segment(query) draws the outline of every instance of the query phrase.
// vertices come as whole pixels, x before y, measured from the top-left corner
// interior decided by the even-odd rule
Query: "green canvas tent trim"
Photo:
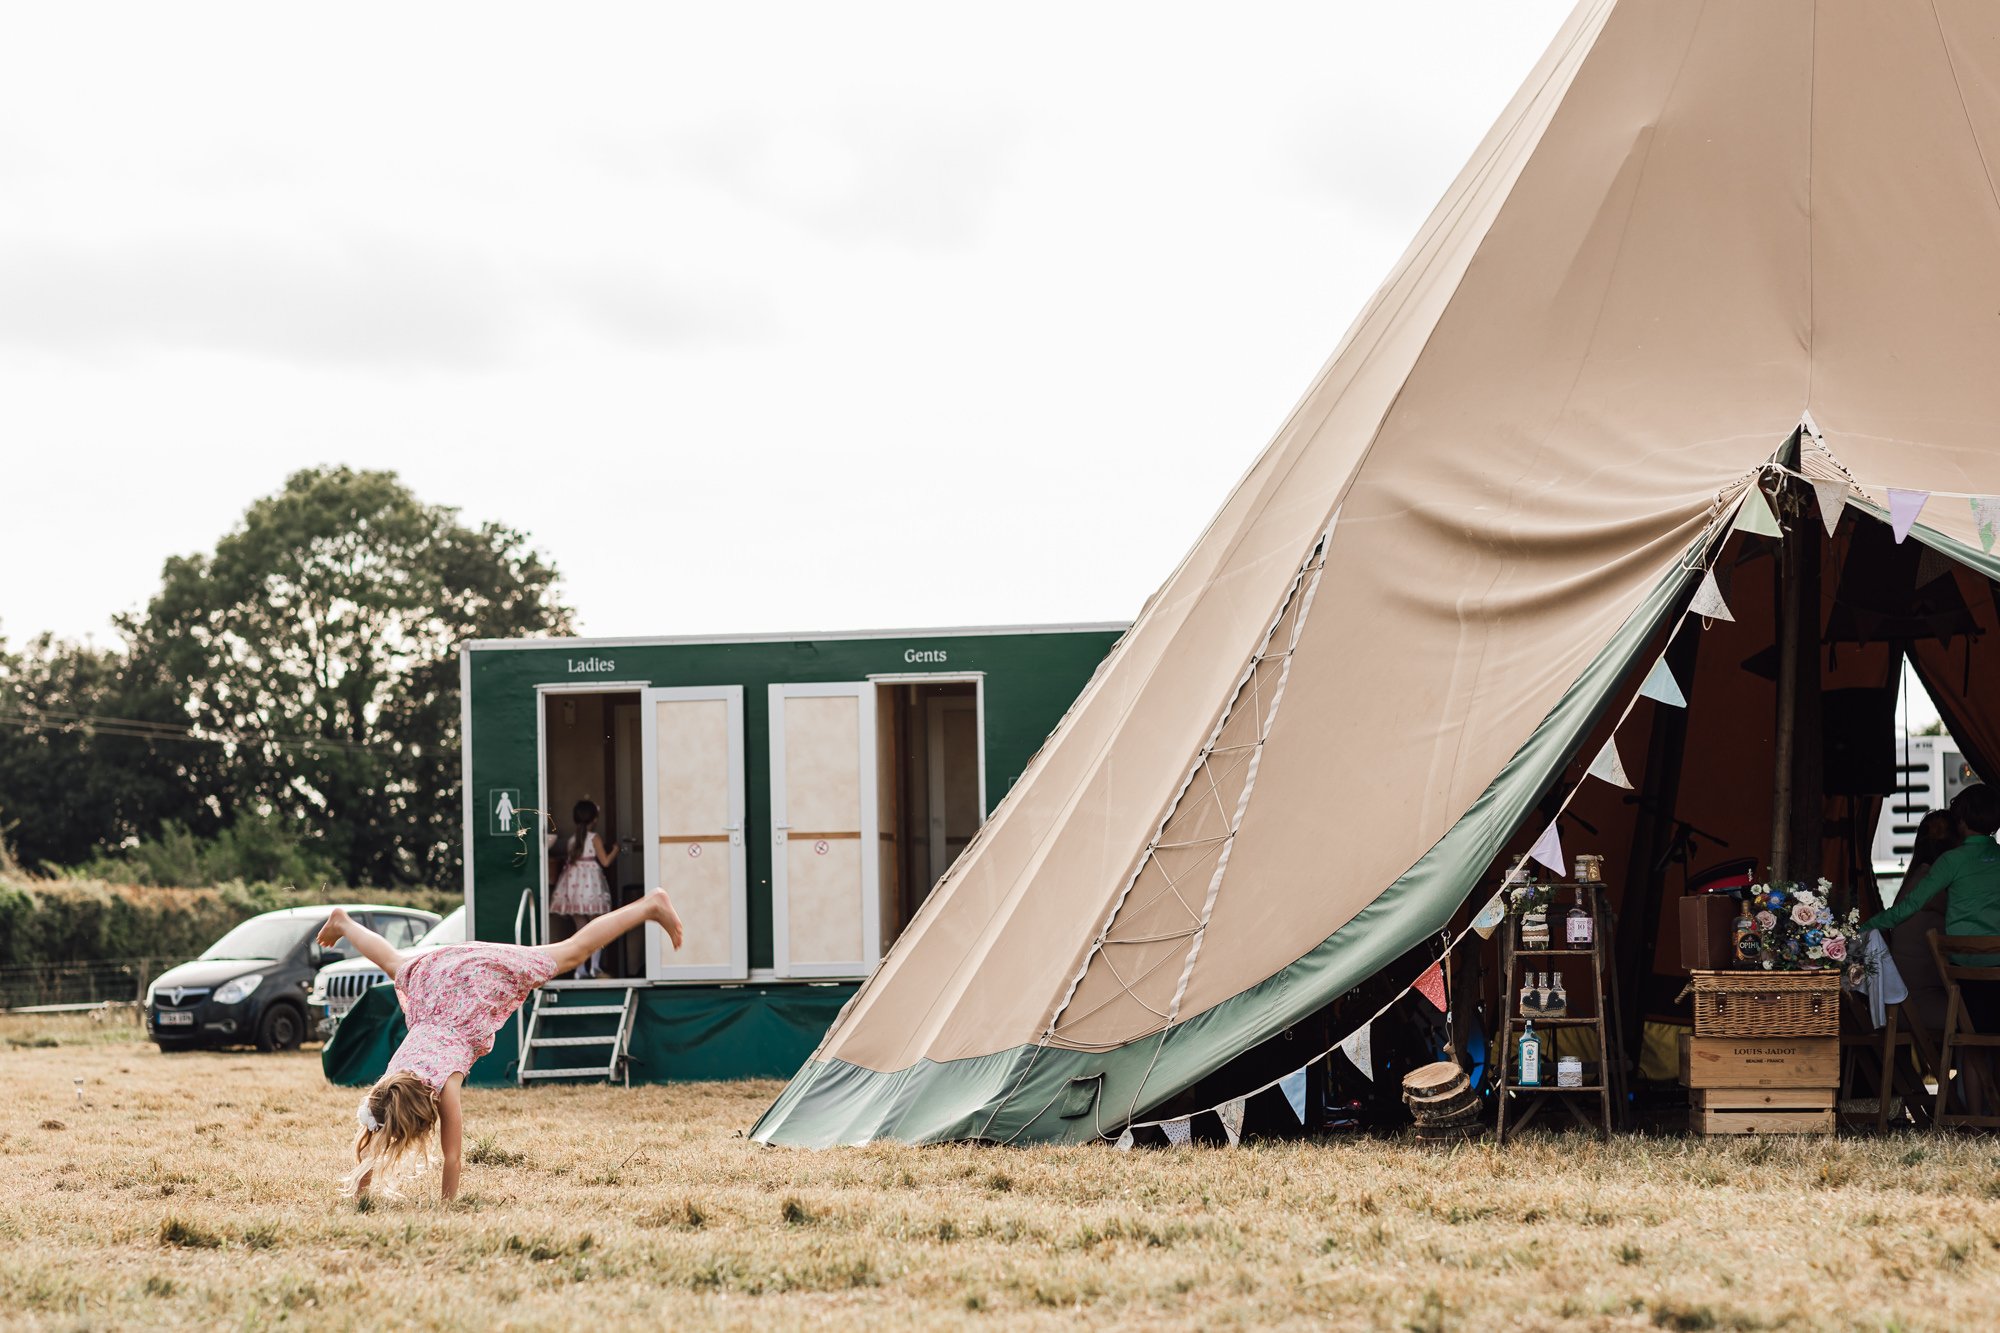
[[[1444,927],[1551,784],[1572,763],[1593,726],[1635,691],[1661,633],[1683,610],[1708,556],[1728,530],[1719,520],[1665,574],[1472,807],[1420,860],[1338,930],[1293,965],[1185,1022],[1106,1053],[1033,1045],[950,1062],[923,1061],[886,1073],[836,1059],[812,1059],[752,1128],[751,1138],[769,1144],[824,1147],[883,1138],[919,1143],[958,1140],[1080,1142],[1110,1136],[1220,1068],[1234,1057],[1304,1019]]]

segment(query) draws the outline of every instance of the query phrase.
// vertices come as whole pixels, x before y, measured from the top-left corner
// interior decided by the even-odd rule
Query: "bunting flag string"
[[[1556,820],[1552,821],[1528,851],[1528,857],[1540,863],[1559,877],[1564,877],[1567,873]]]
[[[1905,540],[1931,493],[1926,491],[1889,488],[1887,492],[1891,526],[1895,542],[1899,544]]]
[[[1642,697],[1674,708],[1687,708],[1687,700],[1664,656],[1655,660],[1639,688],[1612,726],[1612,733],[1583,774],[1629,790],[1633,787],[1616,746],[1616,734]],[[1385,1002],[1322,1057],[1337,1050],[1372,1083],[1371,1025],[1414,989],[1439,1011],[1447,1010],[1441,959]],[[1891,518],[1898,543],[1904,540],[1926,502],[1938,493],[1968,497],[1982,541],[1990,552],[2000,531],[2000,496],[1890,489]],[[1719,511],[1694,549],[1702,551],[1687,567],[1704,573],[1695,598],[1667,636],[1671,643],[1692,615],[1732,620],[1713,572],[1713,560],[1721,544],[1717,536],[1722,519]],[[1516,871],[1534,859],[1560,875],[1567,875],[1556,824],[1585,785],[1580,778],[1560,803],[1555,816],[1531,848],[1513,862]],[[1834,532],[1851,490],[1859,490],[1859,482],[1810,478],[1792,468],[1774,463],[1764,465],[1811,483],[1829,536]],[[1214,1109],[1220,1114],[1233,1105],[1239,1117],[1249,1098],[1278,1087],[1304,1124],[1305,1070],[1301,1068]],[[1488,939],[1505,919],[1504,895],[1497,892],[1445,947],[1447,954],[1473,932]],[[1192,1139],[1188,1117],[1130,1123],[1117,1141],[1120,1148],[1130,1147],[1132,1128],[1160,1126],[1171,1143],[1184,1144]],[[1764,531],[1757,509],[1770,513],[1769,503],[1744,495],[1732,530],[1774,535]],[[1719,611],[1699,609],[1705,594],[1711,594]],[[1817,436],[1808,416],[1804,424]]]
[[[1674,707],[1686,707],[1686,699],[1663,656],[1655,661],[1639,690],[1627,701],[1606,742],[1584,774],[1629,789],[1631,785],[1616,747],[1616,734],[1643,696]],[[1337,1050],[1372,1083],[1371,1025],[1414,989],[1442,1013],[1447,1009],[1442,959],[1428,967],[1417,979],[1391,997],[1323,1056]],[[1569,790],[1534,847],[1519,856],[1513,866],[1517,871],[1533,858],[1561,875],[1566,875],[1557,828],[1560,818],[1584,787],[1580,778]],[[1475,930],[1487,939],[1505,918],[1504,894],[1498,893],[1443,947],[1446,955]],[[1248,1098],[1281,1086],[1303,1124],[1304,1072],[1301,1068],[1213,1109],[1222,1112],[1225,1106],[1246,1104]],[[1170,1142],[1186,1143],[1190,1135],[1187,1117],[1171,1121],[1132,1121],[1118,1143],[1126,1147],[1131,1129],[1156,1125],[1164,1129]],[[1711,548],[1703,548],[1697,564],[1689,566],[1709,574],[1719,541]],[[1684,611],[1668,635],[1670,643],[1696,612],[1692,606]],[[1721,521],[1719,513],[1700,541],[1715,540]]]
[[[1633,785],[1624,769],[1614,734],[1607,739],[1588,769],[1586,775],[1623,789],[1632,790]]]
[[[1722,594],[1713,568],[1705,572],[1690,606],[1691,611],[1707,620],[1722,620],[1734,622],[1734,618]]]

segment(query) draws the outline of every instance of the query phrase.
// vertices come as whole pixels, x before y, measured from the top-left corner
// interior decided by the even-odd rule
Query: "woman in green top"
[[[2000,935],[2000,852],[1993,835],[2000,826],[2000,794],[1985,784],[1975,784],[1961,792],[1950,808],[1968,834],[1961,844],[1940,856],[1928,875],[1911,890],[1900,893],[1894,906],[1862,923],[1861,930],[1890,929],[1915,913],[1939,894],[1948,892],[1946,921],[1948,935]],[[1974,957],[1965,960],[1975,966],[1991,961]]]
[[[1961,844],[1940,856],[1931,870],[1914,888],[1900,893],[1894,906],[1861,923],[1861,930],[1890,929],[1912,916],[1940,894],[1946,894],[1945,934],[1959,936],[2000,936],[2000,848],[1993,835],[2000,826],[2000,793],[1983,783],[1962,790],[1950,808],[1967,834]],[[1969,1013],[1980,1032],[2000,1032],[2000,983],[1968,983],[1961,987]],[[1952,961],[1969,966],[2000,966],[2000,957],[1959,954]]]

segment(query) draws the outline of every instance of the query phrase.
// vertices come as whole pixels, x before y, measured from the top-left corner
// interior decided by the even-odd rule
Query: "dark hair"
[[[587,797],[576,802],[572,811],[572,817],[575,828],[568,844],[568,856],[571,861],[581,858],[584,848],[586,831],[599,817],[599,807]]]
[[[1989,835],[2000,829],[2000,798],[1988,784],[1976,783],[1962,790],[1951,804],[1951,811],[1973,833]]]
[[[1910,862],[1912,866],[1933,866],[1942,854],[1959,844],[1961,839],[1956,818],[1949,809],[1935,809],[1926,813],[1918,823]]]

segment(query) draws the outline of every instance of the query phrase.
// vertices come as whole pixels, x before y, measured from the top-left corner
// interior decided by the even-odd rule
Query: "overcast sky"
[[[0,634],[110,637],[109,616],[144,604],[168,555],[206,550],[293,469],[331,462],[397,470],[423,498],[527,530],[559,566],[585,633],[619,635],[1128,619],[1170,569],[1270,435],[1554,33],[1571,0],[1325,1],[1261,6],[718,4],[547,7],[11,6],[0,17],[0,432],[9,466]]]

